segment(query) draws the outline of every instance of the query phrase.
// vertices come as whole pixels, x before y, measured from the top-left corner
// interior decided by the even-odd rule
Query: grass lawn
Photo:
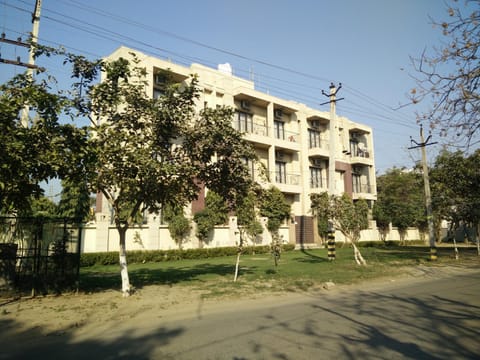
[[[329,281],[339,284],[348,284],[384,276],[399,275],[408,267],[422,264],[426,266],[439,266],[450,265],[479,267],[480,261],[475,248],[460,248],[460,260],[455,260],[452,248],[438,248],[438,260],[434,262],[429,261],[429,248],[418,246],[387,246],[361,248],[362,253],[368,264],[362,267],[355,264],[351,247],[337,248],[335,261],[328,261],[327,249],[299,250],[282,253],[279,266],[275,268],[270,254],[242,255],[240,262],[239,278],[235,284],[233,280],[236,256],[232,256],[195,260],[187,260],[137,264],[129,264],[130,281],[135,288],[151,285],[185,286],[202,292],[205,296],[210,297],[258,292],[276,292],[306,290]],[[80,279],[80,287],[82,291],[93,292],[108,289],[119,289],[121,284],[118,266],[93,266],[81,268]]]

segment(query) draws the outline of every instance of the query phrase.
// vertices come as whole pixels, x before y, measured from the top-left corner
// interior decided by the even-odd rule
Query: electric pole
[[[423,127],[421,124],[420,129],[420,143],[417,142],[410,137],[412,143],[417,144],[408,148],[409,149],[421,148],[422,156],[423,177],[424,181],[425,200],[426,206],[427,218],[429,233],[430,257],[431,261],[437,260],[437,255],[435,237],[435,232],[433,220],[432,207],[431,194],[430,189],[428,169],[426,151],[426,146],[436,144],[436,142],[429,143],[431,136],[430,134],[425,141],[423,131]]]
[[[336,96],[338,92],[342,87],[342,85],[340,82],[338,89],[332,82],[329,88],[330,89],[329,94],[322,90],[322,95],[329,97],[329,101],[328,101],[319,105],[330,104],[330,111],[329,134],[329,157],[328,180],[328,187],[330,195],[336,195],[335,176],[336,150],[336,143],[338,140],[337,132],[336,115],[336,102],[344,99],[342,98],[337,99]]]
[[[39,28],[41,7],[42,3],[42,0],[36,0],[34,12],[32,14],[32,24],[31,43],[29,49],[29,54],[28,65],[31,65],[27,69],[27,76],[32,79],[33,76],[33,69],[34,68],[30,67],[35,65],[34,50],[36,43],[37,45]],[[29,126],[28,114],[29,110],[29,106],[27,103],[22,111],[21,118],[22,125],[25,127]]]
[[[322,95],[327,96],[330,100],[319,105],[330,104],[329,140],[329,156],[328,179],[329,196],[336,195],[335,173],[336,167],[336,142],[338,142],[336,116],[336,102],[344,99],[343,98],[337,99],[336,96],[342,86],[340,82],[337,89],[333,82],[332,82],[329,88],[329,94],[322,90]],[[328,220],[328,258],[330,261],[335,260],[336,256],[335,251],[335,231],[333,218]]]

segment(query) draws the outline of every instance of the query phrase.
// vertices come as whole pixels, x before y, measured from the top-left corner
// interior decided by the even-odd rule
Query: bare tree
[[[424,113],[417,113],[417,121],[422,122],[428,122],[431,128],[436,130],[444,137],[454,137],[455,141],[467,147],[479,142],[478,133],[480,126],[480,95],[479,90],[480,82],[480,62],[478,58],[480,31],[480,0],[467,0],[463,2],[451,0],[447,10],[449,17],[448,21],[438,21],[431,19],[432,23],[442,31],[445,39],[440,45],[429,50],[425,49],[419,58],[410,58],[416,71],[415,79],[418,87],[411,90],[410,99],[415,104],[427,99],[433,100],[431,105]]]

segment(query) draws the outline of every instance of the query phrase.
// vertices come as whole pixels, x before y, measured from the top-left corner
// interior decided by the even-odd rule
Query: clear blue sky
[[[447,18],[445,3],[440,0],[243,0],[180,0],[170,1],[148,0],[43,0],[39,37],[41,43],[53,46],[61,44],[72,51],[82,53],[91,58],[106,56],[119,46],[124,45],[186,65],[196,62],[215,67],[220,63],[230,62],[236,75],[248,78],[253,72],[258,90],[328,111],[328,106],[320,106],[326,99],[320,92],[327,89],[331,81],[344,84],[338,95],[346,99],[337,104],[338,113],[354,121],[367,124],[373,128],[377,171],[381,173],[392,167],[411,167],[420,157],[419,151],[409,151],[410,135],[419,140],[419,128],[415,120],[415,111],[429,104],[405,107],[398,111],[392,110],[409,101],[406,94],[416,85],[410,75],[414,74],[409,57],[420,55],[424,48],[430,49],[441,42],[441,31],[431,26],[429,15],[438,20]],[[26,37],[31,30],[31,14],[36,0],[0,0],[0,31],[5,32],[8,38]],[[63,82],[68,79],[69,70],[53,59],[40,59],[38,64],[46,67]],[[2,58],[21,56],[26,63],[27,55],[25,50],[0,43]],[[0,64],[0,82],[4,81],[23,68]],[[429,147],[429,153],[436,154],[440,145]]]

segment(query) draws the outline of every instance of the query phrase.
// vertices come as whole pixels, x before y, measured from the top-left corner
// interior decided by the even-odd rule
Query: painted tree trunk
[[[235,271],[234,280],[235,283],[236,281],[238,276],[239,264],[241,252],[239,251],[237,255]]]
[[[365,260],[361,254],[359,250],[355,244],[355,243],[352,242],[352,245],[354,250],[354,254],[355,260],[358,265],[365,265],[367,264]]]
[[[128,297],[130,295],[131,289],[128,272],[126,254],[126,229],[118,229],[120,238],[119,245],[119,255],[120,271],[122,283],[122,293],[124,297]]]
[[[476,241],[477,247],[477,255],[480,256],[480,224],[478,224],[477,227]]]
[[[457,245],[455,235],[453,238],[454,247],[454,251],[455,259],[458,260],[459,258],[459,253]]]

